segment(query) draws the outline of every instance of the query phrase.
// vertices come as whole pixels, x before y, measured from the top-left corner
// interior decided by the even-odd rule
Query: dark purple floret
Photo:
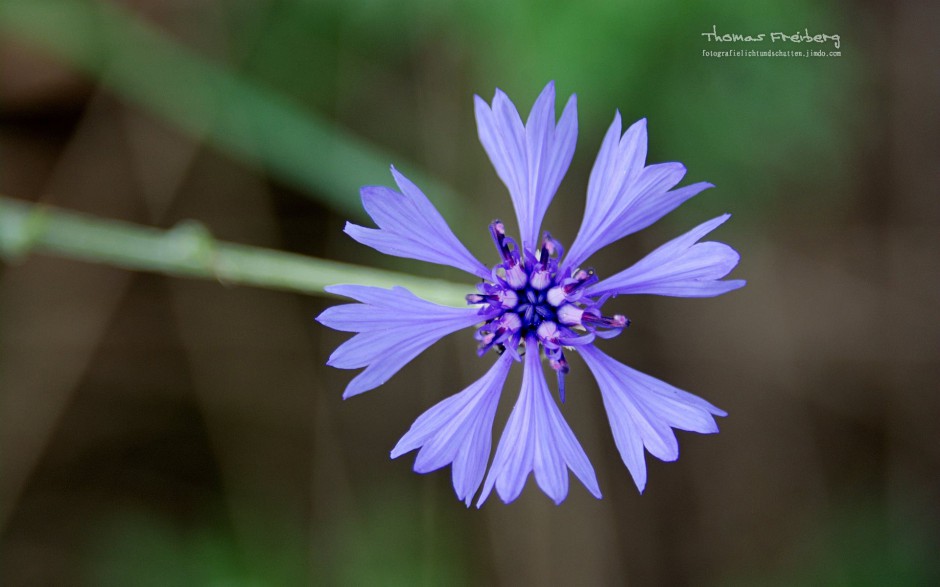
[[[480,342],[477,353],[481,356],[494,347],[499,353],[508,352],[518,359],[519,349],[531,335],[537,339],[546,358],[558,377],[559,397],[563,403],[565,396],[564,377],[570,370],[563,349],[588,344],[597,336],[604,338],[615,336],[631,322],[623,315],[605,316],[599,311],[607,296],[591,297],[584,291],[599,280],[593,269],[559,270],[559,260],[565,251],[559,242],[546,233],[538,252],[522,251],[514,239],[506,236],[503,223],[496,219],[488,227],[503,262],[493,267],[490,281],[483,281],[477,286],[478,292],[467,296],[468,305],[482,304],[478,314],[485,317],[485,323],[476,331],[475,338]]]

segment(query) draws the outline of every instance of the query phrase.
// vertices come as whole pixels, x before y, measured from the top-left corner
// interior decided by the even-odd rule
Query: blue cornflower
[[[595,346],[596,341],[618,335],[630,322],[624,315],[602,313],[605,301],[620,294],[652,294],[681,297],[713,297],[744,286],[744,280],[721,280],[738,264],[739,254],[723,243],[698,241],[730,217],[723,214],[666,243],[629,268],[603,279],[584,263],[595,251],[651,224],[712,184],[698,183],[673,190],[686,173],[680,163],[646,164],[647,138],[645,118],[621,133],[621,118],[618,111],[601,146],[589,180],[584,220],[568,253],[546,232],[539,241],[540,223],[571,161],[577,137],[576,98],[572,95],[556,125],[554,84],[550,82],[536,100],[525,126],[510,99],[498,89],[491,105],[475,96],[475,110],[480,140],[499,176],[510,192],[522,239],[510,238],[498,219],[489,228],[500,261],[488,269],[463,246],[421,190],[392,167],[399,191],[370,185],[361,189],[363,206],[378,226],[377,230],[347,223],[345,231],[355,240],[387,254],[456,267],[482,280],[466,299],[471,308],[444,307],[422,299],[400,287],[388,289],[353,285],[332,286],[329,291],[360,302],[328,308],[317,319],[330,328],[358,333],[335,350],[327,364],[344,369],[366,368],[347,385],[344,399],[377,387],[437,340],[457,330],[474,325],[480,357],[495,348],[496,360],[483,378],[421,414],[391,453],[393,458],[419,448],[414,469],[423,474],[451,464],[455,494],[469,506],[481,485],[478,508],[494,489],[507,504],[519,496],[531,471],[542,490],[558,504],[567,497],[569,468],[596,498],[601,496],[592,466],[552,396],[541,365],[543,356],[557,376],[559,399],[564,402],[568,352],[577,351],[597,380],[617,448],[641,493],[646,483],[644,448],[660,460],[673,461],[679,456],[673,428],[702,433],[718,432],[714,417],[728,414],[706,401],[616,361]],[[524,364],[521,389],[487,473],[497,403],[513,361]]]

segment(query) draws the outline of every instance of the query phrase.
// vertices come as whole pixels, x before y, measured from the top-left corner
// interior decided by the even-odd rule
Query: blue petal
[[[453,483],[457,496],[468,505],[482,482],[491,450],[493,422],[499,398],[512,362],[510,354],[505,352],[484,376],[461,392],[446,399],[429,409],[417,419],[391,452],[391,457],[396,458],[407,452],[420,448],[414,468],[417,473],[428,473],[452,463]]]
[[[361,196],[365,210],[380,228],[372,229],[350,223],[346,223],[345,232],[357,241],[386,254],[455,267],[482,278],[488,278],[491,272],[472,255],[453,233],[444,219],[418,187],[392,167],[392,172],[401,192],[382,186],[366,186],[361,189]]]
[[[722,243],[697,241],[726,221],[731,215],[725,214],[702,224],[683,235],[663,245],[629,268],[595,284],[587,290],[589,295],[598,296],[609,294],[651,294],[680,297],[713,297],[742,287],[747,283],[743,280],[719,281],[734,269],[741,257],[734,249]]]
[[[644,447],[654,456],[666,462],[678,459],[678,445],[672,428],[702,433],[718,433],[718,428],[713,416],[724,416],[728,414],[703,399],[622,364],[602,352],[591,344],[579,350],[582,357],[597,380],[617,447],[640,492],[644,490],[647,476],[643,451]]]
[[[534,472],[539,487],[558,505],[567,497],[569,467],[595,497],[601,497],[593,467],[555,403],[547,386],[539,359],[538,344],[533,338],[526,342],[526,354],[521,391],[500,440],[494,459],[477,503],[479,508],[495,487],[502,500],[507,504],[518,497],[530,472]]]
[[[501,90],[496,91],[491,108],[481,97],[475,95],[475,109],[479,137],[498,175],[509,190],[519,224],[523,247],[536,251],[541,221],[567,170],[574,152],[577,138],[576,96],[571,96],[556,127],[555,120],[555,96],[554,83],[550,82],[539,95],[524,127],[515,106]]]
[[[713,185],[703,182],[672,190],[685,175],[685,167],[678,163],[665,163],[646,166],[647,140],[646,119],[634,123],[621,138],[621,117],[618,111],[603,141],[590,177],[584,217],[578,233],[562,265],[563,269],[580,265],[601,248],[650,225],[684,202]]]
[[[333,329],[359,333],[335,349],[327,364],[338,368],[351,369],[365,367],[364,371],[351,380],[342,397],[347,398],[372,389],[382,384],[425,349],[444,336],[480,321],[476,308],[452,308],[438,305],[419,298],[404,288],[395,287],[390,290],[375,287],[351,285],[339,285],[326,288],[329,292],[353,298],[363,303],[335,306],[327,309],[316,318],[319,322]]]

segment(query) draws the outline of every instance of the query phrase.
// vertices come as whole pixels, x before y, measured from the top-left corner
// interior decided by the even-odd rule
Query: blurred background
[[[507,507],[493,496],[479,512],[454,499],[449,469],[425,476],[412,473],[413,454],[391,462],[387,453],[423,410],[478,378],[491,362],[477,359],[469,330],[437,343],[380,389],[344,402],[340,394],[353,373],[326,368],[325,359],[347,336],[323,328],[312,319],[334,300],[139,272],[43,254],[9,257],[0,266],[0,579],[3,585],[928,585],[940,583],[940,303],[940,197],[938,5],[924,2],[717,0],[692,5],[675,0],[498,1],[493,0],[1,0],[0,5],[0,196],[166,229],[193,218],[218,239],[459,281],[461,273],[377,254],[341,233],[347,218],[365,223],[357,195],[360,184],[391,184],[390,163],[416,179],[480,260],[495,262],[485,223],[513,217],[509,200],[477,140],[471,97],[506,90],[524,115],[545,83],[555,79],[560,102],[578,93],[579,149],[543,226],[569,245],[577,229],[590,167],[616,108],[627,121],[649,118],[650,162],[682,160],[695,180],[718,185],[657,224],[598,254],[596,268],[607,275],[690,227],[727,210],[735,217],[714,236],[743,253],[734,276],[748,279],[746,289],[705,301],[642,296],[613,303],[634,321],[629,331],[603,347],[619,360],[706,398],[729,412],[717,436],[678,433],[683,456],[674,464],[648,458],[649,484],[641,497],[617,454],[595,385],[581,360],[573,358],[564,413],[594,464],[605,498],[595,501],[574,478],[567,502],[556,508],[530,480],[521,499]],[[809,32],[841,35],[841,56],[821,58],[708,58],[712,25],[721,33]],[[518,384],[518,372],[507,386],[495,428],[498,435]]]

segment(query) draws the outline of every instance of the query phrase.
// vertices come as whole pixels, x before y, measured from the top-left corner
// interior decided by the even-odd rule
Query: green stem
[[[350,283],[383,287],[403,286],[425,299],[446,305],[465,306],[464,297],[473,288],[438,279],[424,278],[256,247],[218,241],[199,223],[188,221],[166,231],[119,221],[102,219],[11,199],[0,196],[0,255],[11,260],[36,251],[87,261],[108,264],[132,270],[149,271],[174,276],[213,279],[225,284],[249,285],[316,295],[329,295],[324,288],[331,284]]]

